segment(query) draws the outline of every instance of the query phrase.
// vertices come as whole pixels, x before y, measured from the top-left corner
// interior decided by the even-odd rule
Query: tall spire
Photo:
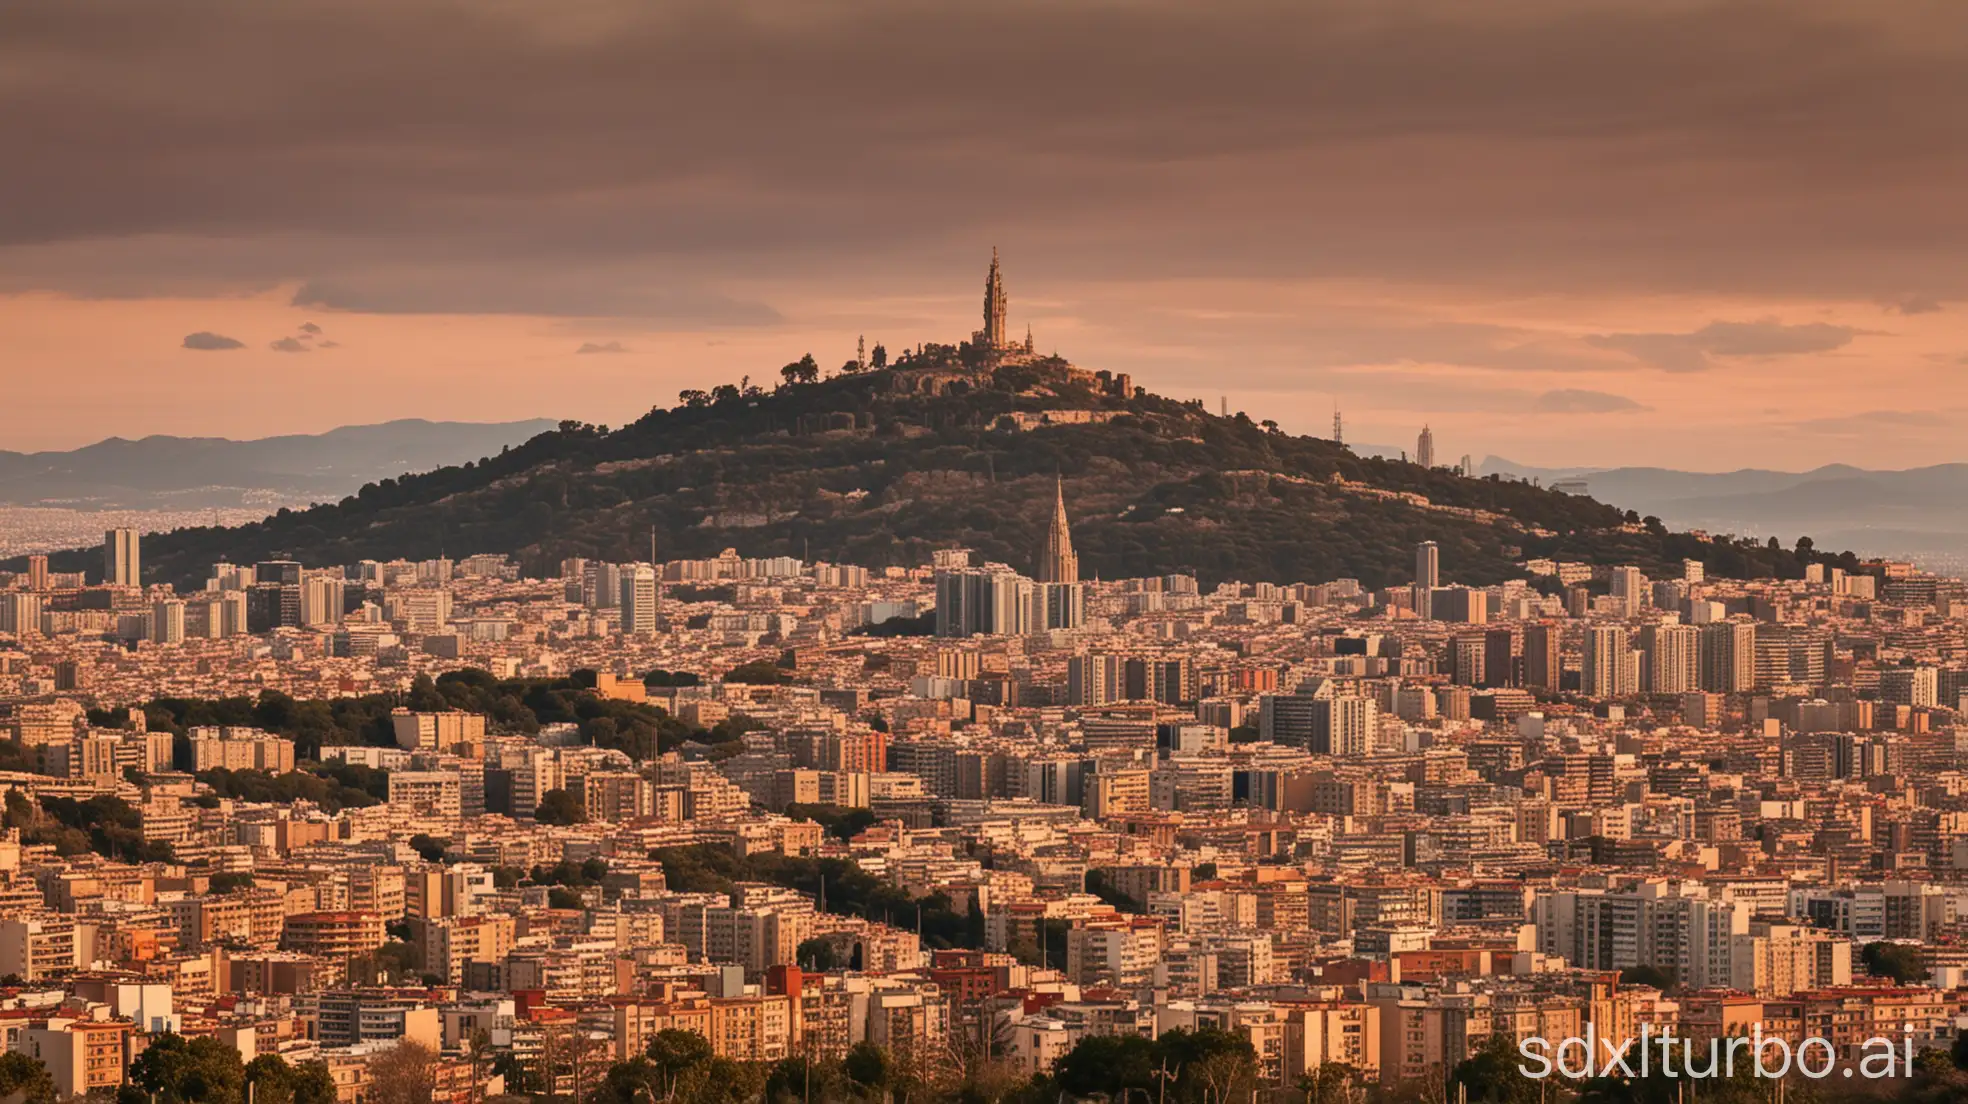
[[[1057,480],[1055,511],[1039,564],[1039,583],[1077,583],[1079,579],[1078,561],[1072,546],[1068,519],[1063,497],[1063,477]]]
[[[1001,349],[1007,345],[1006,321],[1007,299],[1002,280],[997,248],[995,246],[987,280],[984,307],[984,326],[982,336],[984,347],[991,349]]]

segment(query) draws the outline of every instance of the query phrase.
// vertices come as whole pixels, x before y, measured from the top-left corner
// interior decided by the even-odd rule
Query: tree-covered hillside
[[[1685,558],[1701,559],[1720,575],[1799,574],[1805,552],[1674,535],[1594,501],[1515,482],[1357,455],[1327,440],[1287,435],[1239,414],[1228,418],[1047,362],[966,373],[952,349],[938,362],[933,351],[913,363],[799,383],[818,374],[789,364],[786,383],[770,391],[739,384],[696,393],[618,429],[569,423],[486,460],[371,484],[342,501],[232,529],[194,528],[145,538],[146,579],[187,584],[203,579],[211,563],[288,556],[312,565],[492,552],[514,554],[531,573],[551,572],[564,556],[645,559],[653,526],[663,557],[710,557],[729,546],[748,556],[790,555],[875,566],[923,564],[934,547],[968,546],[989,559],[1030,569],[1050,516],[1055,476],[1063,480],[1084,572],[1108,578],[1191,571],[1210,583],[1227,578],[1291,582],[1354,576],[1371,587],[1407,581],[1415,541],[1438,540],[1446,576],[1475,584],[1505,578],[1525,556],[1553,555],[1660,570]],[[100,569],[92,549],[55,556],[57,570]]]

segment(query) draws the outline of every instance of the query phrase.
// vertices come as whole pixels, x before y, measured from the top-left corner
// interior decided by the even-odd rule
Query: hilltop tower
[[[1055,511],[1038,567],[1038,581],[1042,583],[1058,583],[1073,584],[1079,581],[1078,561],[1072,545],[1068,520],[1063,498],[1063,478],[1057,483]]]
[[[1434,439],[1430,428],[1425,424],[1418,437],[1415,460],[1417,464],[1425,468],[1433,468],[1435,463],[1434,452]]]
[[[984,327],[981,333],[981,343],[987,349],[1004,349],[1007,345],[1006,319],[1008,302],[1001,275],[998,253],[994,246],[992,260],[987,278],[984,303]]]

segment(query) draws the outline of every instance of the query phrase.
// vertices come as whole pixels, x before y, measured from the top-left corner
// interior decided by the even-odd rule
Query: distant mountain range
[[[26,453],[0,451],[0,505],[63,507],[81,509],[197,510],[217,507],[298,506],[343,498],[367,483],[491,456],[557,427],[547,418],[503,423],[436,422],[407,418],[380,424],[341,427],[322,434],[278,436],[252,440],[152,436],[137,440],[111,438],[73,451]]]
[[[1786,545],[1805,534],[1820,547],[1848,548],[1864,554],[1953,559],[1968,557],[1968,464],[1954,463],[1904,470],[1868,470],[1838,463],[1799,473],[1752,469],[1721,473],[1697,473],[1658,468],[1560,469],[1526,467],[1496,456],[1484,460],[1478,474],[1537,479],[1547,486],[1557,479],[1583,480],[1592,499],[1660,518],[1668,527],[1781,539]]]

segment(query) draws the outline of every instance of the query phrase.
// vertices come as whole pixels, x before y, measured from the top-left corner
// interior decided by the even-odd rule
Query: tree
[[[1460,1099],[1458,1092],[1466,1093],[1468,1104],[1534,1104],[1541,1099],[1540,1083],[1520,1073],[1521,1058],[1510,1038],[1499,1035],[1492,1037],[1472,1055],[1455,1066],[1449,1081],[1449,1099]]]
[[[534,816],[537,823],[545,825],[573,825],[585,823],[587,819],[585,805],[566,789],[555,789],[545,792]]]
[[[850,1049],[843,1059],[843,1071],[848,1079],[866,1093],[878,1096],[886,1091],[894,1076],[893,1062],[888,1050],[864,1039]]]
[[[1102,1094],[1116,1100],[1135,1088],[1152,1092],[1157,1083],[1156,1072],[1159,1067],[1156,1042],[1134,1035],[1086,1036],[1056,1062],[1052,1077],[1061,1090],[1072,1096],[1083,1097]]]
[[[1355,1077],[1353,1069],[1343,1063],[1325,1062],[1300,1077],[1296,1087],[1302,1095],[1304,1104],[1350,1104],[1350,1088]]]
[[[774,1063],[766,1079],[764,1097],[769,1104],[800,1104],[812,1100],[833,1101],[842,1099],[847,1095],[841,1091],[841,1070],[837,1063],[814,1061],[805,1056],[796,1055]]]
[[[159,1104],[238,1104],[243,1098],[245,1075],[238,1050],[210,1036],[189,1040],[175,1033],[159,1034],[129,1067],[126,1089],[135,1088],[140,1099],[153,1094]]]
[[[409,844],[427,863],[442,863],[451,841],[447,839],[439,839],[423,833],[419,833],[410,837]]]
[[[884,345],[877,343],[870,352],[870,365],[877,370],[888,366],[888,353]]]
[[[686,1076],[709,1066],[715,1057],[714,1051],[709,1041],[698,1033],[672,1028],[667,1028],[658,1032],[646,1046],[645,1051],[663,1087],[663,1097],[674,1096],[678,1082]]]
[[[368,1082],[365,1104],[430,1104],[435,1089],[437,1056],[428,1046],[404,1038],[394,1046],[371,1057],[367,1062]]]
[[[1656,966],[1649,964],[1640,964],[1621,971],[1619,978],[1619,983],[1646,986],[1665,991],[1673,987],[1674,979],[1670,973]]]
[[[1929,970],[1922,964],[1918,948],[1910,945],[1876,940],[1863,946],[1861,957],[1867,972],[1875,976],[1890,977],[1898,984],[1905,985],[1928,976]]]
[[[244,1067],[245,1080],[252,1090],[251,1094],[254,1104],[294,1104],[294,1072],[287,1062],[277,1054],[264,1054],[256,1057]]]
[[[20,1052],[8,1051],[0,1054],[0,1096],[10,1098],[19,1093],[23,1104],[56,1104],[57,1089],[48,1067],[43,1063]]]
[[[822,938],[811,938],[800,943],[796,951],[796,960],[803,970],[814,973],[828,973],[838,968],[837,957],[832,941]]]

